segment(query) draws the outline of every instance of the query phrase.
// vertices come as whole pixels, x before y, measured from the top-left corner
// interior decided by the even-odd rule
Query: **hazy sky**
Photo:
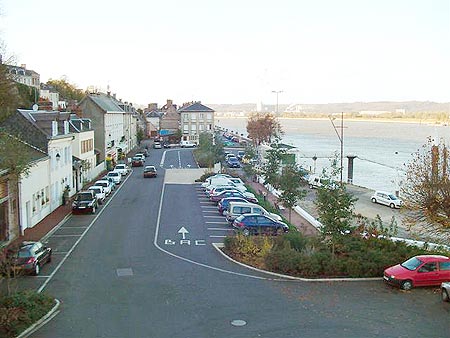
[[[277,102],[273,90],[284,90],[279,96],[279,103],[325,103],[330,102],[427,100],[441,102],[450,102],[450,0],[179,0],[130,0],[126,1],[104,0],[0,0],[0,38],[6,45],[6,54],[15,56],[17,65],[23,64],[41,74],[41,82],[66,76],[69,81],[84,89],[91,85],[110,90],[122,99],[137,104],[164,103],[169,97],[177,103],[199,99],[204,103],[230,103],[259,102],[271,104]]]

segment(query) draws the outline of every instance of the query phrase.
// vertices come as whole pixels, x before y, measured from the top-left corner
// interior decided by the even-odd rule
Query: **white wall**
[[[49,214],[52,212],[51,201],[50,177],[49,173],[50,167],[50,157],[45,159],[37,162],[30,168],[30,172],[28,176],[23,176],[19,183],[19,187],[20,219],[22,231],[27,228],[31,228]]]

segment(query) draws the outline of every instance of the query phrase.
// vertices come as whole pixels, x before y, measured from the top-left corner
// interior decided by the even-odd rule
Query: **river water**
[[[353,184],[375,190],[383,190],[392,192],[400,190],[401,183],[404,178],[405,165],[413,159],[412,155],[427,142],[428,137],[435,139],[445,138],[446,144],[450,144],[450,126],[445,126],[423,123],[409,123],[366,121],[344,121],[343,136],[344,154],[344,181],[347,181],[347,155],[355,155],[354,165]],[[304,168],[320,174],[323,168],[330,168],[330,158],[336,155],[340,158],[340,142],[337,134],[329,119],[285,119],[281,118],[280,121],[284,134],[282,142],[296,147],[298,161]],[[246,136],[247,118],[232,118],[216,117],[216,125]],[[334,122],[340,135],[340,118]],[[312,159],[315,155],[317,157],[316,164]]]

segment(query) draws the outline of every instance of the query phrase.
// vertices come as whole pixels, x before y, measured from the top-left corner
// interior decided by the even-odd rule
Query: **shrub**
[[[23,291],[0,299],[0,336],[12,337],[21,332],[48,313],[54,305],[54,299],[50,296],[32,291]]]

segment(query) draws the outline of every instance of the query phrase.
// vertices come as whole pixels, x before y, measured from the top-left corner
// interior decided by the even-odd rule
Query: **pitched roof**
[[[23,115],[18,111],[13,112],[7,119],[0,123],[0,128],[9,134],[14,136],[21,140],[25,143],[33,146],[46,153],[48,152],[48,138],[45,132],[36,125],[29,120]]]
[[[214,112],[214,110],[202,104],[200,103],[202,102],[194,102],[188,106],[180,108],[179,111],[180,112]]]
[[[108,112],[106,111],[124,112],[124,111],[119,105],[120,102],[115,99],[111,96],[103,93],[97,93],[93,94],[90,94],[86,96],[89,98],[100,107],[103,111]]]

